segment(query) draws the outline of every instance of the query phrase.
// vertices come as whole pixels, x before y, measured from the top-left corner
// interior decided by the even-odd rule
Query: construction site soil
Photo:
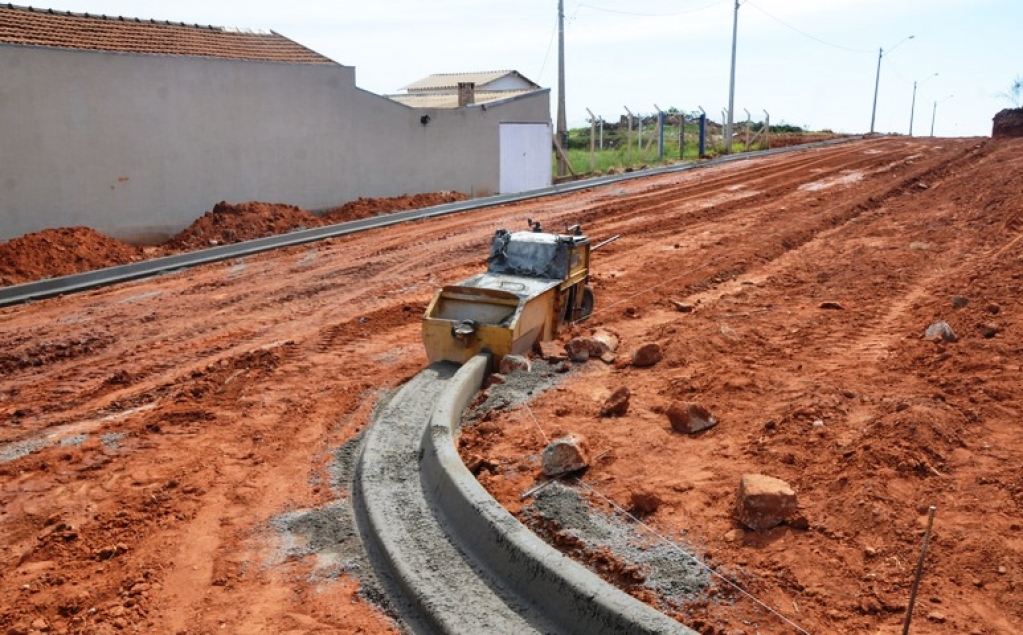
[[[354,438],[370,423],[375,402],[427,366],[419,324],[433,290],[481,270],[492,232],[538,219],[552,231],[579,222],[593,239],[622,236],[593,255],[594,315],[561,336],[561,342],[600,327],[620,337],[617,359],[574,364],[524,401],[495,399],[467,425],[460,444],[486,488],[512,512],[628,591],[705,634],[900,633],[930,508],[937,508],[914,615],[913,633],[1008,635],[1023,632],[1023,295],[1023,139],[876,138],[664,175],[371,231],[0,310],[0,631],[7,633],[393,633],[401,629],[360,585],[344,510]],[[569,432],[586,437],[594,460],[586,471],[563,480],[570,494],[654,537],[651,544],[686,550],[706,565],[706,586],[682,604],[635,585],[648,574],[634,553],[587,545],[549,514],[551,487],[523,496],[545,482],[537,459],[546,442]],[[6,284],[120,262],[152,255],[83,229],[53,230],[0,245],[0,272]],[[759,531],[746,530],[732,514],[741,476],[752,472],[782,479],[796,492],[802,520]],[[215,211],[178,238],[185,245],[237,240],[315,222],[294,207],[253,205],[221,233]],[[674,432],[665,414],[673,402],[701,404],[718,424],[694,436]],[[632,395],[624,416],[600,416],[605,398],[624,385]],[[654,341],[664,356],[651,367],[634,367],[628,354]]]

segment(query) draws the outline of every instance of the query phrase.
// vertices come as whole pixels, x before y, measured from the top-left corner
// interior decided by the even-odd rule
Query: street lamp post
[[[934,130],[936,114],[936,110],[937,106],[940,102],[938,101],[934,101],[932,112],[932,118],[930,130],[930,136],[934,138]],[[954,95],[950,95],[941,101],[942,102],[952,98]]]
[[[913,86],[913,94],[911,104],[911,114],[909,126],[909,136],[912,137],[913,135],[913,126],[915,110],[915,100],[917,88],[917,81],[914,81]]]
[[[729,95],[729,100],[726,124],[724,134],[724,154],[731,154],[733,127],[734,95],[735,82],[736,60],[737,24],[740,1],[735,0],[733,22],[733,30]]]
[[[913,127],[915,111],[915,99],[918,85],[918,81],[914,81],[913,86],[913,94],[911,104],[911,114],[909,126],[909,136],[912,137],[913,135]],[[934,77],[938,76],[938,73],[935,73],[929,77],[921,82],[919,82],[921,85]]]
[[[874,95],[870,129],[870,133],[873,134],[875,130],[875,126],[876,112],[878,93],[881,64],[884,53],[884,48],[879,48],[878,62],[875,83],[875,91]],[[890,53],[897,47],[903,43],[915,37],[914,35],[910,35],[899,42],[894,46],[890,48],[888,52]]]

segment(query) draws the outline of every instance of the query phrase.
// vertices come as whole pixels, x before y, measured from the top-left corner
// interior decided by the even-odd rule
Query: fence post
[[[593,173],[595,169],[595,149],[596,135],[595,137],[596,129],[596,118],[592,111],[588,108],[585,109],[590,115],[591,128],[590,133],[590,172]]]
[[[764,109],[765,117],[765,141],[766,149],[770,149],[770,116],[768,112]]]
[[[725,145],[726,141],[730,141],[730,139],[725,140],[725,132],[731,132],[730,127],[727,130],[724,126],[724,122],[730,121],[729,115],[729,111],[726,109],[722,109],[722,120],[723,124],[722,135],[722,142],[721,146],[725,154],[731,154],[731,148]]]
[[[751,115],[748,109],[743,108],[747,115],[747,119],[745,123],[745,151],[749,152],[751,140],[750,135],[751,119]]]
[[[665,113],[658,108],[658,158],[659,162],[663,162],[665,153],[664,133],[665,131]]]
[[[628,115],[627,141],[627,145],[626,152],[628,162],[631,163],[632,154],[631,153],[631,145],[633,122],[633,114],[625,105],[625,109]]]
[[[701,113],[699,121],[699,158],[704,158],[706,155],[706,114],[700,106]]]
[[[637,149],[640,155],[641,162],[643,158],[643,130],[644,126],[643,117],[640,113],[637,118],[638,122],[637,135]]]
[[[684,133],[685,121],[685,114],[679,110],[679,159],[680,161],[684,160],[684,153],[685,137]]]

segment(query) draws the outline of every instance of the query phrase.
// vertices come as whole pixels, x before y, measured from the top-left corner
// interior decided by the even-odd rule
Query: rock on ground
[[[798,509],[796,494],[786,482],[776,478],[760,474],[747,474],[742,476],[735,506],[735,515],[738,521],[750,529],[759,531],[777,526],[789,518],[797,515]]]
[[[499,369],[500,374],[506,375],[517,371],[530,372],[532,367],[529,359],[525,357],[517,355],[507,355],[500,360]]]
[[[660,496],[654,491],[646,489],[641,489],[631,492],[630,496],[631,510],[634,514],[645,515],[649,515],[655,513],[663,501]]]
[[[955,333],[949,324],[943,321],[939,321],[930,325],[926,330],[924,337],[928,340],[940,340],[948,342],[954,342],[958,339]]]
[[[717,420],[708,409],[697,403],[685,402],[673,402],[665,412],[674,431],[686,434],[693,434],[711,428],[717,424]]]
[[[544,474],[548,476],[560,476],[587,467],[589,463],[589,454],[585,438],[576,434],[570,434],[548,444],[543,453],[542,460],[542,469]]]
[[[663,357],[661,346],[655,342],[651,342],[641,346],[632,353],[632,365],[636,367],[648,367],[657,364]]]
[[[619,386],[605,401],[600,412],[601,416],[611,416],[618,417],[623,416],[628,412],[631,396],[630,390],[625,386]]]
[[[592,358],[599,358],[608,363],[614,361],[614,352],[619,344],[617,336],[607,331],[601,330],[590,336],[582,336],[571,339],[564,346],[569,359],[575,362],[585,362]]]

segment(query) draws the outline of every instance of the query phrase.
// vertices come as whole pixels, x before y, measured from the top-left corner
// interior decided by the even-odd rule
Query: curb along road
[[[433,364],[406,384],[382,410],[367,434],[357,468],[354,499],[360,531],[376,571],[401,616],[416,633],[513,633],[664,634],[695,635],[691,630],[614,587],[535,536],[490,497],[461,462],[454,445],[462,413],[484,380],[490,358],[478,355],[457,370],[450,364]]]

